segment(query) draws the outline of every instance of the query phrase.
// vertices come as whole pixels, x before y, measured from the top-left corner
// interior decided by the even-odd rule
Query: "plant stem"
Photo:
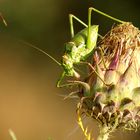
[[[109,129],[106,125],[104,126],[100,126],[100,132],[98,137],[97,140],[108,140],[109,134],[108,128]]]

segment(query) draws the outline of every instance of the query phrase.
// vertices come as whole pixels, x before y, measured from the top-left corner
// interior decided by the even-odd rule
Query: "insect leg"
[[[112,83],[110,84],[105,83],[105,82],[99,74],[91,64],[87,62],[80,62],[81,64],[85,64],[89,66],[93,71],[94,73],[95,71],[95,73],[103,83],[104,85],[108,86],[112,85]]]
[[[73,19],[77,20],[77,21],[83,25],[83,26],[88,27],[88,25],[87,25],[81,20],[72,14],[69,14],[69,18],[70,26],[71,37],[73,38],[74,36],[74,32]]]
[[[81,20],[74,15],[73,14],[69,14],[69,17],[70,29],[72,39],[74,36],[74,32],[73,19],[77,20],[77,21],[83,25],[83,26],[88,27],[88,25],[86,24]],[[103,38],[103,36],[99,34],[97,35],[101,38]]]
[[[107,67],[105,63],[103,50],[102,49],[100,46],[99,49],[100,50],[103,63],[105,69],[107,70]]]
[[[63,87],[64,86],[60,84],[61,82],[64,78],[66,74],[65,73],[64,71],[58,80],[56,85],[59,89],[59,87]]]
[[[88,10],[88,26],[87,39],[87,46],[86,44],[87,49],[92,49],[93,50],[96,45],[96,42],[97,38],[96,38],[98,34],[98,25],[95,26],[95,31],[94,29],[95,35],[95,40],[93,43],[93,40],[91,40],[91,14],[92,10],[90,7]],[[90,44],[93,44],[94,43],[94,46]]]
[[[95,11],[95,12],[100,14],[111,19],[120,23],[125,23],[125,21],[120,20],[107,14],[96,9],[92,7],[90,7],[89,10],[92,11],[92,10]]]
[[[64,78],[65,76],[65,72],[63,72],[59,80],[58,81],[56,86],[60,88],[65,87],[67,87],[77,85],[82,85],[83,86],[85,90],[85,94],[86,96],[90,95],[90,87],[87,83],[80,81],[75,80],[71,81],[67,81],[70,83],[65,84],[61,84],[61,82]]]
[[[79,85],[76,83],[72,82],[64,84],[61,84],[61,80],[62,82],[63,80],[66,75],[65,71],[64,71],[58,80],[56,85],[58,88],[67,87],[75,85]]]
[[[121,23],[126,23],[123,21],[118,19],[111,16],[96,9],[92,7],[91,6],[88,10],[88,28],[87,41],[87,49],[93,49],[90,47],[94,47],[92,46],[91,45],[91,36],[90,38],[91,34],[91,15],[92,11],[94,11],[100,14],[109,18],[113,20]],[[95,37],[97,32],[98,32],[98,28],[97,31],[95,29]],[[96,46],[96,41],[95,44]]]

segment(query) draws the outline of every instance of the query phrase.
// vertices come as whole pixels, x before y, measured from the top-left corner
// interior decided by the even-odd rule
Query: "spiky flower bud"
[[[90,88],[88,91],[89,94],[86,97],[85,90],[87,94],[87,89],[85,88],[81,89],[79,94],[81,99],[80,105],[79,107],[81,112],[93,118],[99,122],[102,127],[106,129],[102,132],[107,134],[113,131],[118,127],[122,127],[126,129],[137,129],[140,121],[140,33],[139,29],[135,27],[130,23],[126,22],[115,27],[109,32],[105,36],[100,42],[94,54],[93,59],[93,64],[91,68],[90,73],[88,77],[84,82],[88,84]],[[102,138],[97,138],[100,139]]]

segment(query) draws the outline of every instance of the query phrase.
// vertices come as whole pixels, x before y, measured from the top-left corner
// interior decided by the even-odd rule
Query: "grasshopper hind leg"
[[[74,30],[73,19],[74,19],[80,23],[85,27],[88,27],[88,25],[87,25],[81,20],[79,18],[72,14],[69,14],[69,17],[70,29],[72,39],[74,36]]]
[[[104,16],[108,18],[118,22],[121,23],[125,23],[125,21],[123,21],[112,16],[110,16],[110,15],[100,11],[101,10],[98,10],[92,7],[90,7],[89,10],[92,11],[92,10],[99,14]]]

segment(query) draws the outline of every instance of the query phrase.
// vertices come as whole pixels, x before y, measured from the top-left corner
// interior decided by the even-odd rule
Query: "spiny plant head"
[[[99,75],[97,75],[94,71],[90,70],[89,76],[84,80],[90,87],[90,96],[85,96],[84,91],[85,93],[85,88],[79,91],[80,93],[80,106],[79,110],[86,115],[91,117],[98,121],[101,126],[106,126],[108,133],[113,131],[117,128],[121,127],[122,128],[131,130],[135,130],[139,127],[140,121],[140,30],[131,23],[127,22],[126,23],[120,24],[112,28],[104,37],[100,42],[97,48],[95,53],[93,55],[93,66],[96,71]]]

